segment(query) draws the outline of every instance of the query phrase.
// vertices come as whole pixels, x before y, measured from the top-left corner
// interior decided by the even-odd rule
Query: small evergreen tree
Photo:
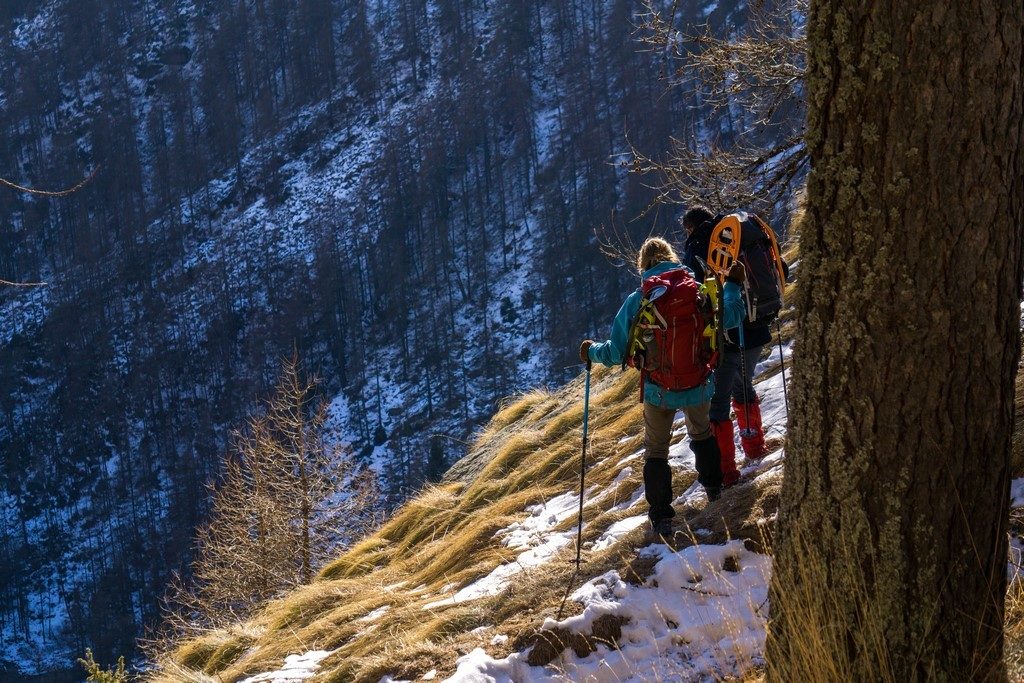
[[[95,660],[91,649],[87,648],[85,651],[85,657],[76,660],[85,670],[88,675],[86,680],[98,683],[125,683],[130,679],[125,667],[125,660],[123,656],[119,657],[115,668],[109,669],[104,669]]]

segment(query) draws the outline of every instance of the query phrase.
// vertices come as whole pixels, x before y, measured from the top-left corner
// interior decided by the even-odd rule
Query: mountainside
[[[673,471],[677,530],[672,547],[649,542],[642,479],[642,411],[635,372],[596,368],[593,373],[580,568],[574,569],[584,386],[581,376],[555,392],[535,390],[509,401],[488,423],[441,483],[412,498],[380,529],[327,565],[312,583],[270,603],[250,619],[181,643],[148,676],[153,681],[356,681],[374,683],[444,680],[450,683],[572,681],[622,683],[654,681],[763,681],[771,543],[785,461],[786,397],[778,345],[765,349],[755,379],[771,453],[761,461],[740,461],[742,480],[710,504],[698,483],[681,416],[675,422],[670,461]],[[1012,681],[1021,677],[1024,646],[1024,584],[1021,579],[1024,520],[1024,461],[1017,433],[1012,471],[1010,556],[1006,622],[1006,659]],[[784,368],[791,373],[794,324],[791,310],[783,313]],[[1017,368],[1017,420],[1024,419],[1024,366]],[[797,272],[795,250],[787,255]]]
[[[382,478],[389,508],[442,472],[499,398],[531,386],[563,382],[576,372],[573,346],[584,333],[602,331],[630,278],[600,255],[592,230],[603,225],[631,238],[675,229],[668,211],[641,216],[656,194],[614,160],[632,144],[656,157],[674,135],[727,138],[748,125],[741,110],[707,121],[702,108],[659,83],[664,55],[643,51],[632,37],[637,8],[626,0],[591,2],[440,0],[379,1],[194,0],[16,0],[1,7],[0,56],[9,67],[0,76],[0,175],[22,185],[55,190],[96,175],[75,195],[53,200],[0,187],[0,278],[48,282],[44,288],[0,288],[0,379],[6,387],[0,413],[0,671],[38,673],[65,669],[87,644],[102,658],[130,652],[143,624],[152,622],[171,573],[187,569],[193,530],[206,513],[207,491],[230,431],[268,388],[281,358],[293,349],[323,377],[337,432]],[[728,31],[744,21],[741,2],[685,2],[679,19]]]
[[[323,681],[581,681],[719,680],[749,676],[762,662],[771,562],[764,545],[778,502],[784,454],[778,446],[760,462],[743,462],[741,482],[710,504],[697,481],[680,414],[669,458],[674,472],[678,530],[673,548],[645,541],[647,522],[642,481],[642,406],[637,400],[637,373],[602,369],[594,370],[583,532],[583,565],[574,572],[583,393],[582,377],[554,393],[534,391],[510,403],[488,423],[468,453],[466,464],[404,505],[387,524],[325,567],[314,582],[274,602],[247,622],[182,643],[152,678],[161,681],[284,681],[311,677]],[[777,347],[762,364],[759,388],[769,443],[780,444],[787,421]]]

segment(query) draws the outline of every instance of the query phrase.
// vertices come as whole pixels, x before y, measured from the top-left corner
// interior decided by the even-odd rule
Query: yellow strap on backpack
[[[771,245],[771,255],[773,258],[778,272],[780,287],[780,294],[784,294],[786,281],[781,254],[776,235],[771,227],[764,221],[759,216],[755,215],[754,217],[760,225],[763,231],[769,238]]]
[[[659,322],[660,317],[650,300],[644,297],[631,325],[626,352],[623,358],[623,366],[630,359],[646,349],[646,342],[645,335],[646,331],[662,326]]]
[[[703,336],[708,339],[709,347],[713,353],[718,350],[718,339],[717,320],[718,316],[720,291],[718,281],[714,276],[709,276],[701,286],[700,291],[705,295],[711,303],[713,314],[709,323],[705,328],[703,332]]]

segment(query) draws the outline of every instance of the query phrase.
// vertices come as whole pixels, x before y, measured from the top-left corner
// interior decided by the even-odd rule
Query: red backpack
[[[714,367],[715,359],[703,333],[713,318],[713,311],[709,302],[688,270],[681,267],[644,279],[641,289],[644,298],[632,324],[625,363],[640,370],[644,375],[661,388],[672,391],[691,389],[704,383]]]

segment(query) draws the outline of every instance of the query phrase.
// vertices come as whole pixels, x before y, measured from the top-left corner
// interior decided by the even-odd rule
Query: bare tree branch
[[[650,0],[645,0],[636,38],[649,50],[662,52],[671,66],[663,76],[671,87],[682,88],[690,100],[707,112],[703,122],[688,139],[673,139],[669,157],[655,160],[631,144],[632,171],[654,178],[647,185],[656,191],[659,203],[688,205],[701,202],[719,210],[739,206],[771,211],[785,202],[806,174],[808,163],[803,137],[806,0],[766,0],[750,4],[744,28],[724,36],[715,35],[710,25],[675,28],[676,3],[666,14],[656,9]],[[730,124],[722,130],[721,122]]]
[[[31,188],[14,183],[0,176],[0,184],[15,190],[37,196],[56,197],[63,197],[74,193],[81,189],[95,178],[101,168],[98,165],[90,174],[73,187],[64,190],[52,191],[40,190]]]
[[[8,187],[18,191],[37,196],[54,197],[64,197],[76,192],[93,180],[98,173],[101,167],[97,166],[89,175],[73,187],[64,190],[54,191],[39,190],[26,187],[12,182],[4,178],[0,177],[0,185]],[[0,279],[0,286],[27,287],[34,287],[47,286],[47,282],[16,282]]]
[[[2,279],[0,279],[0,285],[12,286],[17,287],[30,287],[47,286],[48,283],[44,282],[14,282]]]

